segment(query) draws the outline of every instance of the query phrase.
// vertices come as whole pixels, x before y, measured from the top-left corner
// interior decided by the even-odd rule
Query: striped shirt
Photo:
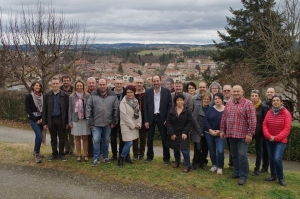
[[[220,131],[225,133],[227,138],[245,138],[246,136],[247,135],[252,136],[255,134],[256,122],[256,111],[251,101],[243,97],[239,101],[231,100],[226,104],[223,114],[221,122]]]

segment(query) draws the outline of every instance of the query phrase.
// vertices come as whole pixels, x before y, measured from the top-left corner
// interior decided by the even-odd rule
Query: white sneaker
[[[217,167],[213,166],[210,170],[212,172],[213,172],[217,171]]]
[[[222,169],[218,168],[220,169],[217,169],[217,175],[223,175],[223,173]]]

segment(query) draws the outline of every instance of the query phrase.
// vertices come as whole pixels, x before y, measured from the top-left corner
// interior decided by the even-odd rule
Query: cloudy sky
[[[123,43],[127,42],[142,43],[176,43],[203,44],[212,43],[213,39],[219,41],[217,30],[223,31],[226,25],[226,16],[231,16],[228,8],[238,9],[243,6],[239,0],[52,0],[52,4],[57,12],[63,11],[66,19],[70,21],[74,20],[85,26],[88,32],[93,32],[97,35],[95,43]],[[25,8],[35,9],[37,0],[0,0],[2,15],[4,22],[10,10],[14,13],[19,12],[22,8],[22,3]],[[50,1],[42,0],[43,3],[47,5]]]

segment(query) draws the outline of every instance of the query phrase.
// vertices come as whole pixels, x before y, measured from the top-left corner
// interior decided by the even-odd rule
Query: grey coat
[[[203,134],[204,124],[204,118],[205,114],[202,108],[202,105],[196,105],[194,108],[192,115],[194,121],[194,125],[192,130],[191,133],[191,137],[193,142],[199,143],[201,139],[201,135]]]
[[[193,108],[196,109],[194,108],[198,105],[202,105],[202,100],[200,95],[198,94],[192,97],[193,103]]]
[[[100,95],[100,91],[97,89],[98,90],[90,94],[89,98],[87,100],[85,114],[88,121],[89,126],[99,126],[103,127],[106,126],[110,124],[116,125],[118,123],[119,117],[119,113],[118,115],[119,109],[119,101],[117,97],[114,92],[107,90],[107,95],[103,97],[103,96]]]
[[[184,92],[182,93],[185,98],[184,103],[184,107],[190,109],[188,110],[192,112],[193,110],[193,103],[192,96],[189,94]],[[174,98],[176,94],[174,91],[172,94],[171,92],[172,102],[172,107],[175,107],[174,102]]]
[[[73,125],[73,122],[77,122],[79,120],[78,115],[79,114],[74,112],[75,103],[77,99],[77,96],[75,95],[70,95],[69,100],[69,108],[68,119],[68,123],[71,125]],[[86,109],[86,103],[90,95],[90,94],[87,93],[83,101],[84,107],[84,112]]]

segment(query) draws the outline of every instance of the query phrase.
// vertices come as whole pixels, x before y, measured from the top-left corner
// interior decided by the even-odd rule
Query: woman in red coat
[[[264,180],[269,181],[276,181],[278,177],[280,186],[287,186],[283,179],[283,173],[282,156],[284,152],[286,146],[287,140],[288,134],[289,136],[292,120],[290,112],[284,107],[281,95],[274,95],[272,99],[272,108],[268,111],[263,123],[263,131],[266,141],[270,161],[271,177]]]

